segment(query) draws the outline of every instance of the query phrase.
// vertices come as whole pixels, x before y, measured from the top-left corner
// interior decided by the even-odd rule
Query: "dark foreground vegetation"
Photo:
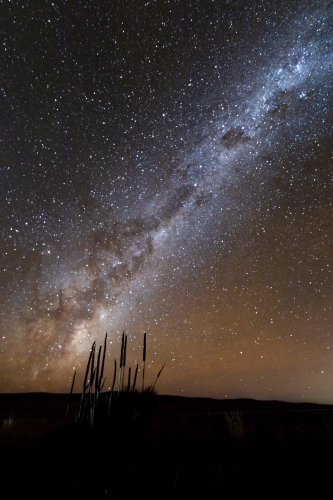
[[[118,362],[114,359],[111,392],[103,392],[107,354],[107,333],[103,344],[98,349],[94,341],[90,350],[80,394],[75,394],[75,371],[69,395],[39,394],[0,395],[0,462],[5,498],[45,498],[82,500],[123,499],[141,498],[148,499],[179,499],[210,498],[214,495],[220,498],[245,498],[280,499],[318,496],[331,486],[333,467],[333,407],[311,404],[294,404],[248,400],[224,401],[200,398],[196,399],[156,395],[155,386],[163,370],[163,365],[150,386],[146,381],[146,332],[143,338],[142,362],[131,369],[127,362],[127,336],[123,332]]]
[[[220,400],[158,396],[151,392],[114,392],[112,400],[113,412],[107,419],[105,410],[109,403],[109,393],[101,393],[93,427],[87,421],[75,422],[82,395],[73,394],[70,412],[65,418],[69,395],[35,394],[0,395],[0,455],[3,490],[10,492],[4,498],[109,499],[143,498],[148,499],[175,499],[210,498],[255,498],[270,499],[316,497],[330,491],[333,475],[333,407],[328,405],[298,404],[249,400]]]

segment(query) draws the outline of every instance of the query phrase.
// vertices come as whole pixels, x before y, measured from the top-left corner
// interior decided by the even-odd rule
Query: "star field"
[[[152,379],[166,361],[158,387],[159,393],[217,397],[246,397],[295,401],[333,402],[332,292],[333,278],[333,102],[333,3],[328,1],[143,1],[113,1],[100,5],[90,1],[76,0],[69,2],[6,1],[0,7],[2,42],[0,92],[1,97],[0,294],[0,391],[68,391],[74,367],[82,378],[90,345],[108,332],[109,384],[114,356],[118,356],[123,329],[129,335],[128,362],[140,361],[143,332],[147,332],[149,372]]]

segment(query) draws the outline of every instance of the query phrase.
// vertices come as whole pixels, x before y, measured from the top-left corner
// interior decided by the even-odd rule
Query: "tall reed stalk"
[[[134,378],[133,382],[132,391],[136,390],[135,389],[137,377],[139,365],[137,363],[136,366]]]
[[[123,366],[122,377],[121,390],[123,393],[124,389],[124,381],[126,365],[126,361],[127,343],[127,335],[125,335],[124,343],[123,360]]]
[[[119,370],[118,389],[118,397],[120,392],[120,388],[122,377],[123,361],[124,349],[124,338],[125,334],[123,331],[122,338],[121,346],[120,359]]]
[[[151,388],[152,392],[153,391],[158,379],[160,376],[164,368],[166,363],[164,363],[162,367],[158,373],[156,378]]]
[[[80,406],[78,414],[78,420],[83,416],[83,404],[85,400],[86,411],[88,406],[89,417],[91,426],[93,426],[94,419],[99,397],[105,382],[105,377],[103,380],[107,340],[107,332],[104,339],[103,352],[102,350],[102,346],[99,347],[96,366],[95,365],[96,342],[93,342],[87,364],[83,385]],[[87,393],[87,398],[85,397]]]
[[[145,375],[146,355],[146,332],[144,332],[143,350],[143,377],[142,388],[142,392],[144,392]]]
[[[92,374],[93,370],[93,361],[95,349],[96,342],[93,342],[90,352],[86,368],[81,397],[80,405],[78,415],[79,420],[82,414],[82,409],[85,396],[87,390],[88,390],[90,386],[91,376],[89,380],[88,376],[89,378],[89,370],[91,375]]]

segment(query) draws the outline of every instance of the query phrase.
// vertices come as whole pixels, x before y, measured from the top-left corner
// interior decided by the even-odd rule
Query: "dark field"
[[[79,499],[125,499],[129,498],[166,499],[209,498],[213,495],[223,498],[245,498],[280,499],[318,496],[330,490],[333,478],[333,406],[248,400],[220,400],[166,396],[156,396],[150,401],[143,418],[134,418],[126,409],[108,422],[97,419],[94,431],[70,423],[79,405],[79,396],[75,396],[66,425],[65,420],[68,396],[47,394],[22,394],[18,395],[0,395],[0,448],[1,470],[10,494],[5,498],[44,498]]]

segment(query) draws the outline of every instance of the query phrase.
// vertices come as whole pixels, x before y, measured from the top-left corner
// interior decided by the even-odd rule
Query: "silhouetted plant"
[[[123,332],[121,342],[118,382],[118,389],[116,394],[114,394],[114,388],[117,376],[117,362],[115,357],[114,361],[113,378],[110,393],[104,398],[100,397],[105,383],[106,377],[104,377],[107,342],[107,333],[105,334],[104,345],[99,347],[97,355],[96,354],[96,342],[93,342],[89,355],[86,367],[83,383],[79,410],[76,417],[76,423],[89,424],[90,428],[93,428],[97,416],[99,426],[103,421],[103,425],[117,422],[118,426],[128,425],[131,421],[137,423],[138,418],[147,418],[148,410],[151,408],[152,398],[156,395],[155,386],[165,366],[165,363],[159,371],[153,384],[145,387],[145,375],[147,348],[146,332],[144,333],[143,344],[143,374],[141,392],[136,391],[136,386],[139,367],[138,362],[136,364],[133,381],[131,385],[131,367],[128,368],[127,377],[127,384],[125,388],[125,378],[127,347],[127,335]],[[70,399],[72,395],[74,386],[76,372],[75,371],[71,387]],[[66,414],[66,419],[69,412],[69,405]]]

